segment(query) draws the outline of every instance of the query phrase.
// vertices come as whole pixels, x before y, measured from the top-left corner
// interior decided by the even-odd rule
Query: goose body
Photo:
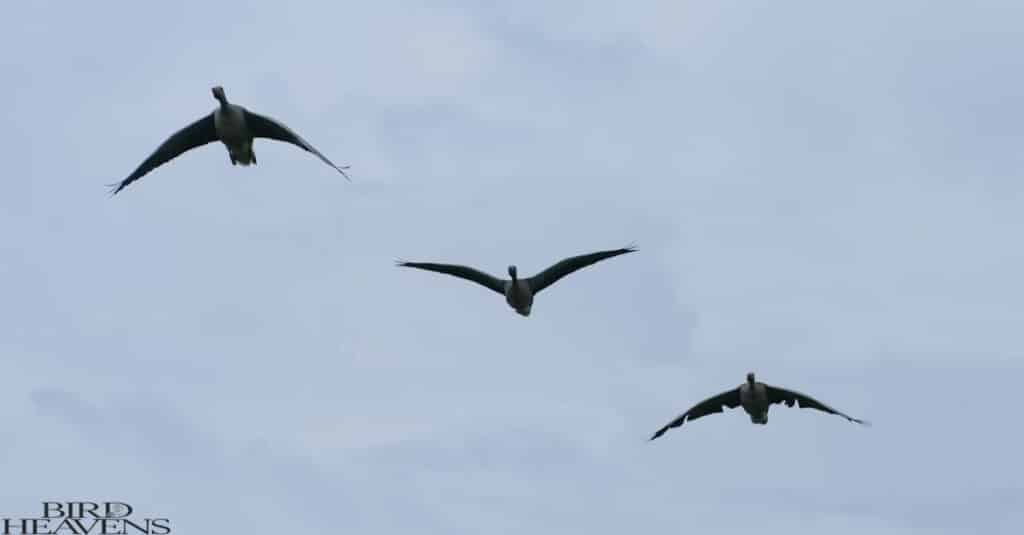
[[[753,372],[747,374],[747,381],[735,388],[711,397],[697,404],[655,432],[651,440],[658,438],[671,428],[679,427],[688,421],[708,415],[723,412],[725,408],[735,408],[741,406],[749,416],[753,424],[767,425],[768,413],[772,404],[783,403],[789,407],[796,405],[802,408],[810,408],[840,416],[852,422],[869,426],[869,422],[852,417],[830,407],[805,394],[756,381]]]
[[[560,279],[571,273],[605,259],[635,251],[634,246],[625,248],[603,251],[567,258],[551,266],[540,273],[525,279],[519,278],[516,266],[508,266],[509,279],[501,279],[470,267],[461,265],[399,261],[398,266],[411,267],[450,275],[474,282],[503,295],[507,304],[523,317],[530,316],[535,295]]]
[[[112,185],[112,194],[116,194],[133,182],[165,163],[190,150],[220,140],[226,148],[232,165],[246,166],[257,163],[253,148],[253,138],[267,138],[292,144],[311,153],[349,179],[344,170],[349,166],[337,166],[301,137],[281,122],[250,111],[239,105],[228,102],[222,87],[218,86],[211,89],[214,97],[219,103],[219,107],[209,114],[180,130],[168,138],[126,178],[120,182]]]
[[[750,417],[752,423],[759,424],[767,424],[768,409],[770,405],[768,401],[767,388],[763,383],[755,382],[747,382],[738,387],[739,391],[740,403],[744,410]]]
[[[514,280],[504,281],[506,303],[511,307],[519,314],[525,317],[530,315],[534,298],[534,294],[529,285],[528,281],[520,279],[512,279]]]
[[[253,137],[246,121],[246,111],[243,107],[225,102],[213,112],[214,127],[218,138],[228,150],[229,158],[233,165],[240,164],[244,166],[257,163],[252,148]]]

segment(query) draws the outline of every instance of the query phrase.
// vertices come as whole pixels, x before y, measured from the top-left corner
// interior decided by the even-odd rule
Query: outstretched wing
[[[801,408],[810,408],[843,417],[850,421],[864,425],[870,425],[869,422],[852,417],[833,408],[807,395],[794,391],[768,385],[764,385],[766,386],[768,400],[770,404],[785,403],[787,407],[792,407],[795,403]]]
[[[730,390],[709,398],[697,404],[682,414],[654,433],[650,440],[654,440],[662,435],[671,428],[675,428],[680,426],[687,421],[693,420],[708,415],[723,412],[726,407],[731,409],[738,407],[741,403],[738,387]]]
[[[154,169],[187,151],[217,140],[217,136],[212,113],[180,130],[168,138],[125,179],[118,183],[109,185],[112,189],[111,195],[116,194],[131,183],[145,175]]]
[[[247,125],[254,137],[268,138],[292,144],[301,148],[315,155],[343,175],[347,180],[352,181],[344,171],[349,166],[337,166],[305,140],[281,122],[246,110],[245,115]]]
[[[474,282],[503,295],[505,294],[505,281],[492,276],[488,274],[466,266],[434,263],[405,262],[401,261],[396,264],[402,267],[411,267],[450,275]]]
[[[551,266],[540,273],[528,279],[529,285],[534,294],[538,293],[562,278],[578,270],[608,258],[635,251],[635,246],[626,248],[603,251],[567,258]]]

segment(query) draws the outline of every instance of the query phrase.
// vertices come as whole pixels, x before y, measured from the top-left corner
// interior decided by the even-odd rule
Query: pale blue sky
[[[7,180],[0,201],[0,422],[0,516],[33,516],[43,500],[119,500],[170,519],[176,533],[636,533],[1018,534],[1024,529],[1024,490],[1018,405],[1024,349],[1020,326],[1024,265],[1024,110],[1024,5],[1019,2],[709,2],[525,2],[485,8],[474,2],[251,2],[247,6],[189,2],[11,2],[0,21],[0,91]],[[221,145],[204,146],[157,170],[110,199],[103,184],[121,180],[169,134],[213,109],[209,87],[221,84],[231,100],[287,123],[338,164],[351,164],[352,184],[310,155],[284,144],[257,140],[258,167],[231,167]],[[461,262],[500,274],[510,262],[529,274],[569,255],[634,243],[641,250],[574,274],[540,296],[529,319],[517,316],[498,296],[467,282],[393,267],[394,259]],[[796,388],[876,425],[867,429],[822,413],[775,407],[765,428],[736,411],[699,420],[646,443],[652,432],[695,402],[740,383],[750,369],[767,383]]]

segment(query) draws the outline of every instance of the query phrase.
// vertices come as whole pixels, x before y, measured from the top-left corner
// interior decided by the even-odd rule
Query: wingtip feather
[[[335,166],[336,170],[337,170],[345,177],[347,181],[352,182],[352,180],[350,177],[344,170],[350,168],[350,166]]]
[[[105,184],[105,187],[107,187],[109,196],[112,197],[118,194],[126,185],[120,182],[119,183]]]

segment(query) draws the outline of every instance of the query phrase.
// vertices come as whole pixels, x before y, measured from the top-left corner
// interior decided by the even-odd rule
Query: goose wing
[[[625,248],[603,251],[567,258],[551,266],[540,273],[528,279],[529,285],[534,294],[538,293],[562,278],[578,270],[608,258],[635,251],[635,247],[630,246]]]
[[[211,113],[180,130],[168,138],[125,179],[118,183],[109,185],[112,189],[111,194],[116,194],[127,186],[161,165],[192,149],[212,142],[218,139],[214,123],[213,114]]]
[[[650,440],[654,440],[662,435],[671,428],[675,428],[681,426],[684,422],[692,420],[708,415],[723,412],[726,407],[731,409],[738,407],[741,403],[739,392],[739,388],[734,388],[709,398],[695,405],[654,433]]]
[[[852,417],[833,408],[805,394],[795,391],[767,385],[766,386],[768,400],[770,404],[785,403],[787,407],[791,407],[795,404],[801,408],[810,408],[843,417],[850,421],[864,425],[870,425],[869,422]]]
[[[488,274],[466,266],[435,263],[408,262],[400,261],[396,264],[402,267],[411,267],[450,275],[474,282],[492,290],[500,294],[505,295],[505,281],[492,276]]]
[[[346,179],[351,180],[344,170],[350,166],[337,166],[305,140],[281,122],[265,116],[245,110],[246,124],[254,137],[268,138],[292,144],[313,154],[343,175]]]

